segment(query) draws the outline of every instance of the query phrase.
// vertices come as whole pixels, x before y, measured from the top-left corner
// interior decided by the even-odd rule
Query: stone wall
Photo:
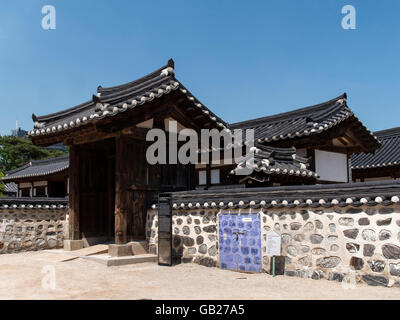
[[[285,258],[285,275],[317,279],[325,279],[350,283],[364,282],[373,285],[391,286],[400,284],[400,206],[396,205],[387,206],[379,205],[374,206],[317,208],[307,208],[233,209],[229,210],[219,209],[205,209],[201,210],[179,209],[173,211],[172,229],[173,233],[173,253],[177,261],[197,263],[208,266],[219,266],[218,239],[218,218],[221,213],[259,213],[261,218],[262,256],[262,269],[268,273],[270,269],[270,258],[266,254],[266,235],[271,229],[282,235],[282,254]],[[155,254],[157,245],[157,210],[152,209],[148,215],[147,234],[150,246]]]
[[[67,231],[68,230],[67,211],[66,206],[46,205],[42,207],[41,205],[37,206],[28,205],[0,206],[0,254],[39,250],[43,249],[62,248],[64,239],[68,238]]]

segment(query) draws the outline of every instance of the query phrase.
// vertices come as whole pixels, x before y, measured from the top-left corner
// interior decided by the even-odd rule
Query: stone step
[[[149,262],[156,262],[158,261],[158,257],[157,255],[149,254],[135,255],[118,257],[110,257],[109,255],[105,254],[100,254],[102,255],[89,256],[85,256],[79,257],[83,259],[97,262],[107,266],[108,267],[115,266],[119,266],[133,264]]]

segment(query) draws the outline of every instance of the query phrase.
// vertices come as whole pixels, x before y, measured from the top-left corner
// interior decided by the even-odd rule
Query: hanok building
[[[140,79],[123,85],[105,88],[100,86],[91,100],[69,109],[41,117],[33,116],[35,129],[29,133],[34,145],[47,146],[61,142],[70,147],[69,179],[70,183],[69,206],[70,240],[94,239],[124,244],[130,241],[145,239],[145,229],[147,209],[150,204],[157,202],[157,195],[163,192],[192,190],[196,188],[209,188],[220,185],[229,185],[245,187],[296,184],[311,184],[327,182],[349,182],[348,160],[353,152],[372,152],[379,146],[379,142],[362,124],[347,106],[345,94],[328,102],[278,115],[229,125],[212,112],[175,78],[174,63],[171,59],[167,65]],[[200,137],[200,129],[217,129],[230,131],[234,129],[255,129],[255,170],[247,176],[236,176],[234,171],[247,163],[214,165],[150,164],[146,161],[146,150],[150,143],[145,140],[149,129],[156,128],[168,131],[170,120],[178,121],[179,127],[194,129]],[[167,148],[172,147],[167,140]]]
[[[232,124],[229,128],[236,129],[255,129],[255,138],[259,144],[282,148],[290,148],[295,147],[297,156],[309,159],[310,169],[316,173],[318,177],[316,183],[325,183],[352,182],[349,161],[353,154],[362,152],[373,153],[380,145],[378,139],[367,129],[347,105],[347,97],[345,93],[343,95],[323,103],[303,108],[280,114]],[[293,179],[289,175],[289,180]]]
[[[352,157],[352,173],[353,181],[358,182],[384,180],[396,179],[400,178],[400,127],[375,132],[375,134],[381,142],[381,146],[374,154],[364,153],[357,154]]]
[[[58,157],[58,158],[42,160],[33,160],[25,165],[13,170],[6,172],[4,177],[2,179],[5,184],[6,190],[6,195],[11,196],[13,192],[19,197],[43,197],[60,198],[68,196],[68,180],[69,156]]]

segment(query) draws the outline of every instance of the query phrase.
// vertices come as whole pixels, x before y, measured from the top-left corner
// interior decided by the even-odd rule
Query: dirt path
[[[55,262],[57,253],[41,252],[31,252],[18,254],[0,255],[0,299],[383,299],[400,299],[400,288],[393,288],[373,287],[365,285],[358,285],[352,289],[345,289],[340,283],[324,280],[319,281],[289,277],[272,277],[265,274],[244,274],[213,268],[209,268],[193,264],[183,264],[172,267],[161,267],[152,263],[147,263],[128,266],[114,267],[106,267],[95,262],[79,259],[67,262]],[[55,270],[56,285],[55,290],[42,288],[42,278],[49,279],[51,271],[46,274],[42,273],[43,267],[47,270]]]

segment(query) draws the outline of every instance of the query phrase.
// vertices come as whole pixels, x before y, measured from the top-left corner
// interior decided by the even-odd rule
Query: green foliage
[[[0,173],[0,196],[2,196],[4,191],[4,183],[1,179],[4,175],[1,171]]]
[[[31,160],[37,160],[53,158],[65,155],[67,154],[63,152],[58,150],[51,150],[38,147],[33,145],[31,141],[27,139],[10,136],[0,136],[0,171],[5,172],[19,167],[27,163]]]

